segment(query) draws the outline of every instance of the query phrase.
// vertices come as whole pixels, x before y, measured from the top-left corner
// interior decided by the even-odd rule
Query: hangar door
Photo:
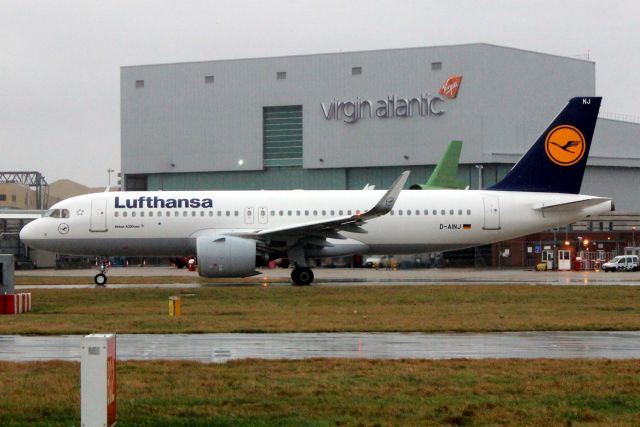
[[[484,206],[484,224],[483,229],[488,230],[496,230],[500,229],[500,214],[499,201],[497,196],[487,196],[483,198]]]

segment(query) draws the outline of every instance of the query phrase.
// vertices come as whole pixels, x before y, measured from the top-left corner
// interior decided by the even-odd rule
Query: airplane
[[[465,182],[457,178],[458,165],[463,142],[458,140],[453,140],[449,144],[428,180],[425,184],[417,184],[411,185],[409,189],[414,190],[452,189],[465,189],[467,186]]]
[[[42,216],[21,229],[20,238],[29,247],[67,254],[128,256],[172,256],[192,254],[198,258],[198,273],[204,277],[246,277],[256,274],[257,260],[285,256],[295,265],[290,276],[295,285],[310,285],[315,277],[306,259],[373,253],[411,253],[454,250],[506,240],[566,224],[614,210],[612,199],[578,194],[580,189],[601,100],[597,97],[578,97],[571,100],[530,148],[500,182],[485,190],[401,191],[410,173],[404,171],[387,190],[189,191],[160,191],[97,193],[73,197],[55,204]],[[562,150],[555,145],[578,140],[572,153]],[[105,286],[107,279],[104,270],[95,275],[95,284]]]

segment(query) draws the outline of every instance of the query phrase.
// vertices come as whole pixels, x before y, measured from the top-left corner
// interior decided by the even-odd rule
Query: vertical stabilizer
[[[458,179],[457,174],[460,155],[463,141],[451,141],[427,182],[426,184],[414,184],[410,189],[421,189],[425,190],[434,189],[465,189],[466,183]]]
[[[489,188],[490,190],[513,191],[569,193],[575,194],[579,193],[595,127],[601,101],[601,97],[577,97],[570,100],[567,105],[529,150],[501,181]]]

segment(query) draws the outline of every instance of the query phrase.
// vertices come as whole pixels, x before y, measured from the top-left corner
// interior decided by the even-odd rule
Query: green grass
[[[223,425],[291,426],[380,425],[638,425],[640,414],[640,364],[636,361],[582,360],[526,360],[382,361],[329,359],[325,360],[286,361],[247,360],[220,364],[201,364],[193,362],[118,362],[118,426],[200,426]],[[68,362],[0,363],[0,426],[60,426],[79,425],[79,364]]]
[[[610,286],[484,285],[460,286],[385,286],[339,287],[239,286],[231,285],[182,290],[178,289],[32,289],[33,309],[31,313],[12,316],[0,316],[0,334],[84,334],[99,331],[126,333],[270,332],[399,331],[439,332],[448,331],[464,332],[554,330],[640,330],[640,287]],[[168,316],[168,296],[183,294],[183,315],[177,318]]]

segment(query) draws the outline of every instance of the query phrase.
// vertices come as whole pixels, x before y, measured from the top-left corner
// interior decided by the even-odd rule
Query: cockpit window
[[[67,209],[50,209],[45,212],[44,217],[61,218],[69,218],[69,210]]]

